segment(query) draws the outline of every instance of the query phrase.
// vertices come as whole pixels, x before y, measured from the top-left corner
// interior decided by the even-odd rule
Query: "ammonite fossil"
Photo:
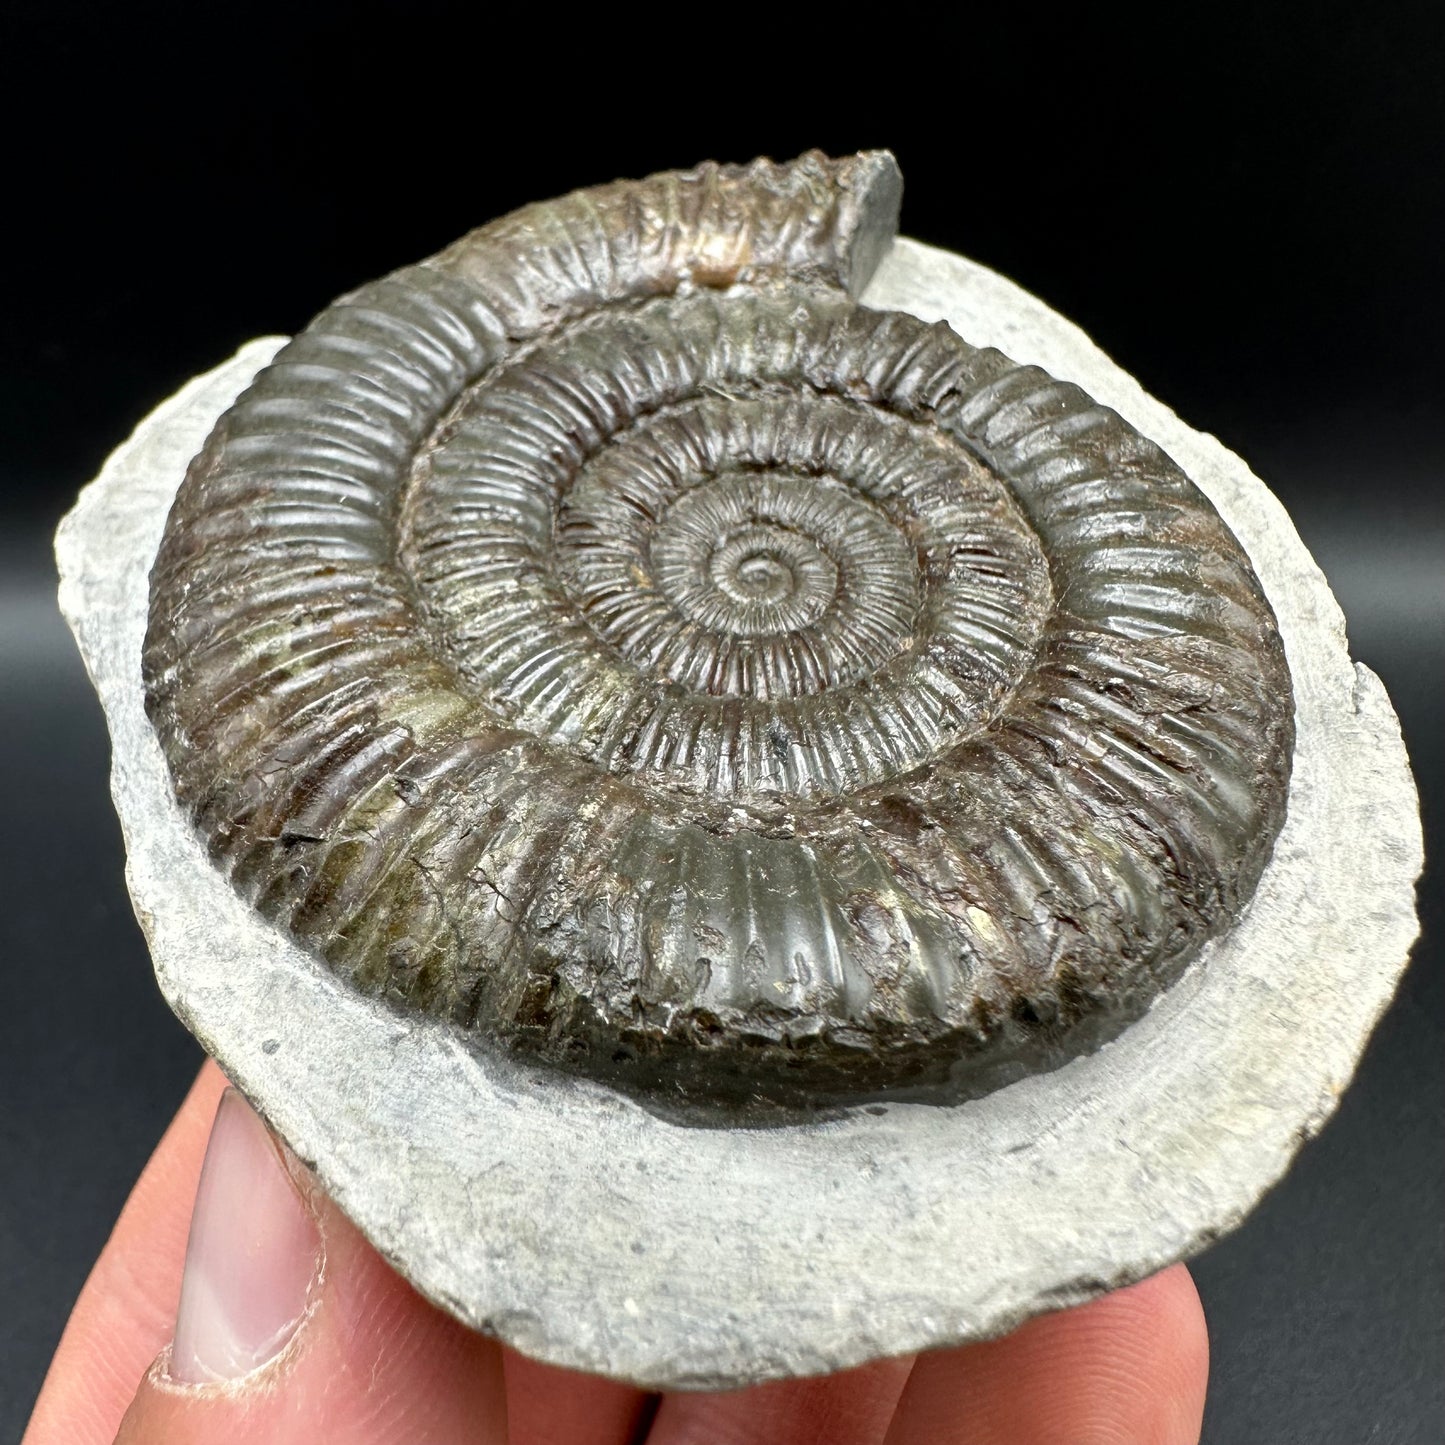
[[[144,681],[177,794],[237,891],[359,989],[455,1023],[480,1039],[652,1094],[820,1103],[898,1089],[962,1096],[1095,1045],[1141,1011],[1249,901],[1283,818],[1292,744],[1292,688],[1274,618],[1247,557],[1214,508],[1161,449],[1079,389],[936,325],[856,300],[893,235],[902,184],[890,155],[700,168],[582,191],[487,224],[435,257],[345,295],[288,344],[220,421],[178,493],[152,575]]]

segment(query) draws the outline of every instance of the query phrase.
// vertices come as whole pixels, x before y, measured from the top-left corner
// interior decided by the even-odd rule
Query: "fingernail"
[[[292,1338],[304,1317],[318,1269],[321,1242],[317,1225],[297,1191],[277,1144],[238,1091],[229,1088],[220,1100],[208,1145],[193,1211],[168,1374],[179,1383],[202,1383],[235,1380],[274,1359]]]

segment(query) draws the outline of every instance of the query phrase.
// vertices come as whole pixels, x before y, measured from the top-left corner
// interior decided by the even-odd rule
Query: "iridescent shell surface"
[[[1249,901],[1283,818],[1293,739],[1291,683],[1272,613],[1243,550],[1208,501],[1158,447],[1077,388],[906,314],[870,310],[854,300],[892,239],[902,183],[887,153],[667,173],[526,208],[336,302],[293,340],[221,420],[181,486],[153,573],[144,666],[148,705],[179,797],[239,892],[361,990],[448,1020],[477,1040],[664,1099],[818,1105],[890,1091],[955,1098],[1069,1057],[1124,1027]]]

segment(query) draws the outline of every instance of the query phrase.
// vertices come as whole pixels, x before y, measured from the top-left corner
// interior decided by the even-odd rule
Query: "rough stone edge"
[[[856,1294],[839,1275],[818,1279],[810,1300],[793,1294],[772,1317],[742,1280],[697,1268],[694,1301],[713,1328],[679,1331],[676,1310],[650,1327],[647,1290],[617,1301],[615,1290],[573,1285],[575,1311],[555,1309],[547,1320],[517,1302],[527,1294],[498,1287],[497,1298],[461,1297],[434,1250],[413,1253],[415,1222],[391,1213],[328,1154],[328,1125],[296,1099],[277,1097],[258,1061],[232,1057],[235,1079],[324,1179],[367,1233],[427,1293],[464,1319],[555,1363],[600,1370],[654,1385],[706,1387],[839,1368],[874,1356],[1002,1333],[1036,1312],[1081,1301],[1189,1254],[1235,1225],[1284,1171],[1295,1149],[1327,1120],[1397,979],[1416,929],[1408,894],[1421,857],[1417,810],[1396,722],[1377,678],[1349,665],[1338,608],[1279,504],[1214,439],[1192,432],[1102,357],[1083,334],[1003,279],[948,254],[900,241],[864,299],[872,304],[902,306],[928,317],[948,314],[965,336],[1078,381],[1163,445],[1209,491],[1206,473],[1236,474],[1254,516],[1214,498],[1254,556],[1252,533],[1271,536],[1282,561],[1264,584],[1279,609],[1281,585],[1299,595],[1280,615],[1293,670],[1334,726],[1302,731],[1301,753],[1323,741],[1327,774],[1338,787],[1356,851],[1375,840],[1375,869],[1364,868],[1374,937],[1354,948],[1364,955],[1345,1046],[1321,1065],[1282,1140],[1276,1128],[1243,1187],[1218,1188],[1188,1220],[1137,1219],[1100,1255],[1098,1239],[1084,1242],[1071,1269],[1054,1267],[1046,1279],[1007,1251],[965,1277],[944,1268],[937,1288],[909,1291],[910,1282],[870,1279],[867,1232],[854,1253],[866,1287]],[[158,879],[194,871],[200,847],[151,796],[152,817],[139,810],[148,771],[124,730],[126,701],[139,716],[139,665],[128,678],[117,654],[118,617],[131,597],[115,594],[125,555],[149,563],[178,473],[159,477],[136,470],[157,434],[189,427],[194,451],[211,420],[280,342],[270,339],[248,345],[233,362],[191,383],[137,427],[60,528],[61,601],[119,740],[111,780],[128,846],[128,880],[167,998],[213,1053],[229,1052],[216,1030],[216,996],[198,986],[195,1007],[185,991],[189,962],[157,916]],[[1002,1143],[1004,1120],[1039,1138],[1045,1159],[1054,1136],[1044,1105],[1117,1070],[1130,1050],[1111,1047],[1077,1065],[994,1095],[985,1120]],[[546,1108],[560,1129],[573,1109],[611,1118],[618,1159],[640,1132],[668,1127],[586,1090],[558,1087]],[[933,1142],[937,1116],[906,1107],[812,1131],[828,1152],[847,1153],[852,1134],[883,1129]],[[705,1163],[671,1183],[710,1201],[712,1180]],[[867,1219],[875,1195],[880,1222],[891,1207],[886,1180],[857,1189]],[[1207,983],[1195,969],[1168,997],[1174,1013]],[[1272,861],[1261,892],[1282,869],[1309,868],[1314,849]],[[433,1055],[454,1072],[471,1068],[448,1041],[432,1039]],[[651,1292],[666,1305],[689,1281],[654,1275]],[[493,1099],[529,1092],[534,1082],[489,1079]],[[958,1241],[941,1229],[924,1233],[937,1257],[957,1252]],[[744,1135],[739,1144],[765,1160],[779,1153],[775,1140]],[[300,953],[276,935],[254,941],[270,954]],[[312,980],[314,996],[347,1007],[320,975]],[[1201,964],[1217,973],[1232,963],[1226,946]],[[600,1276],[615,1259],[597,1253],[591,1262]],[[768,1248],[797,1251],[797,1239],[774,1239]],[[736,1286],[742,1313],[728,1308],[728,1286]],[[332,1149],[357,1147],[333,1130]],[[986,331],[969,309],[991,310]],[[426,1172],[407,1144],[402,1161]],[[384,1156],[362,1171],[388,1169]]]

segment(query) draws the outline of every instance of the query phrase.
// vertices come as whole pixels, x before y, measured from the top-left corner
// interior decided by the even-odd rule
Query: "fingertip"
[[[1147,1372],[1164,1385],[1165,1397],[1185,1404],[1184,1419],[1193,1421],[1192,1435],[1185,1431],[1178,1438],[1197,1439],[1208,1378],[1210,1351],[1207,1322],[1198,1290],[1189,1269],[1181,1262],[1105,1299],[1134,1313],[1137,1334],[1151,1343]]]
[[[1209,1348],[1207,1326],[1198,1291],[1187,1267],[1179,1263],[1134,1284],[1076,1308],[1032,1322],[1031,1360],[1054,1351],[1063,1362],[1063,1379],[1052,1404],[1058,1416],[1069,1416],[1094,1432],[1059,1437],[1107,1445],[1196,1445],[1200,1434],[1208,1374]],[[1076,1392],[1072,1406],[1065,1399],[1066,1391]]]
[[[657,1402],[644,1391],[619,1382],[546,1365],[508,1349],[503,1355],[508,1407],[509,1445],[617,1445],[642,1438]]]
[[[1208,1335],[1199,1296],[1187,1269],[1179,1265],[1081,1306],[1037,1318],[1006,1338],[920,1357],[896,1415],[888,1445],[942,1444],[967,1440],[970,1445],[1012,1445],[1019,1440],[1048,1445],[1198,1445],[1208,1371]]]

